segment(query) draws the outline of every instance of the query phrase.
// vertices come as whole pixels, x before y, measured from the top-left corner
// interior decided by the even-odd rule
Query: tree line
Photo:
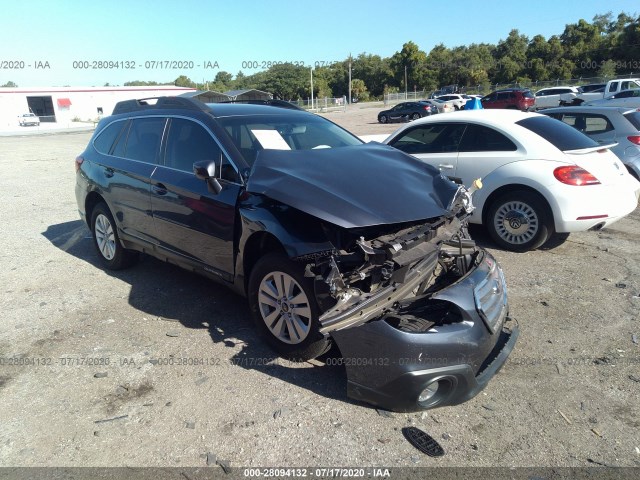
[[[594,16],[591,22],[582,19],[573,24],[567,24],[561,35],[553,35],[547,40],[542,34],[529,38],[515,29],[504,39],[495,44],[481,43],[449,48],[442,44],[437,45],[427,53],[412,41],[406,42],[399,51],[388,57],[365,53],[328,65],[313,69],[313,96],[318,97],[333,97],[348,96],[350,65],[352,77],[352,95],[364,100],[380,98],[386,93],[420,90],[432,91],[444,85],[458,85],[460,89],[489,90],[492,84],[514,83],[525,84],[531,82],[584,77],[608,77],[640,71],[640,16],[632,16],[623,12],[615,16],[610,12]],[[235,75],[221,70],[208,82],[198,83],[183,75],[172,82],[135,81],[125,82],[125,86],[146,85],[173,85],[224,92],[230,90],[253,88],[273,93],[276,98],[290,100],[310,98],[310,68],[292,63],[282,63],[248,76],[241,71]]]

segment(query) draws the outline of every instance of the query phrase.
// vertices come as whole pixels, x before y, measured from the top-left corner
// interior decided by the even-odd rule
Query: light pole
[[[407,67],[406,64],[404,68],[405,72],[405,82],[404,80],[405,88],[405,100],[407,100]]]
[[[352,101],[352,59],[351,54],[350,52],[349,59],[349,78],[348,91],[349,89],[348,95],[349,101],[349,105],[351,105]]]
[[[311,66],[310,68],[310,72],[311,96],[311,110],[313,110],[314,106],[314,102],[313,83],[313,66]]]

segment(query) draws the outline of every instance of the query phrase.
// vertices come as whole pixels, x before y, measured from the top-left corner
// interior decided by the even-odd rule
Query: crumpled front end
[[[340,349],[347,371],[349,396],[390,410],[411,411],[461,403],[476,395],[504,363],[515,343],[518,333],[517,325],[508,319],[507,289],[502,271],[493,256],[476,246],[466,233],[466,219],[473,209],[470,192],[460,186],[448,208],[450,215],[422,222],[346,229],[325,226],[327,237],[335,248],[296,259],[306,263],[305,275],[314,278],[316,298],[323,313],[320,317],[321,331],[332,336]]]

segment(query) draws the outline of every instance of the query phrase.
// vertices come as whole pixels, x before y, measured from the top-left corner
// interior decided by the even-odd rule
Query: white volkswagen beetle
[[[427,117],[402,127],[385,139],[385,143],[412,155],[433,166],[458,183],[470,186],[475,178],[482,177],[483,188],[473,195],[476,209],[470,219],[471,223],[483,224],[493,238],[501,247],[516,251],[524,251],[540,247],[555,233],[566,233],[606,227],[633,211],[637,205],[640,194],[640,183],[634,179],[616,156],[609,149],[562,122],[544,115],[508,110],[476,110],[459,112],[454,115]]]

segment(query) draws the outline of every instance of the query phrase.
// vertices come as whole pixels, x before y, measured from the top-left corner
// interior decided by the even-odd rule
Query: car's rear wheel
[[[411,116],[411,120],[416,120],[422,117],[421,116],[419,113],[413,113]]]
[[[380,115],[378,119],[380,123],[384,123],[383,124],[388,122],[388,117],[385,115]]]
[[[312,279],[304,276],[303,266],[292,261],[281,253],[270,253],[257,262],[250,275],[248,290],[249,303],[252,315],[258,329],[267,341],[281,356],[297,361],[303,361],[318,357],[327,351],[331,345],[329,339],[319,332],[319,308],[316,302]]]
[[[554,232],[553,223],[551,216],[544,202],[539,195],[528,191],[514,191],[501,196],[492,203],[488,211],[485,225],[493,240],[500,246],[506,249],[518,252],[522,252],[538,248],[546,242]]]
[[[102,262],[108,269],[115,270],[123,269],[135,263],[139,255],[138,252],[126,249],[122,245],[118,236],[117,230],[117,226],[109,209],[105,203],[100,203],[94,207],[91,217],[91,228],[96,249]]]

